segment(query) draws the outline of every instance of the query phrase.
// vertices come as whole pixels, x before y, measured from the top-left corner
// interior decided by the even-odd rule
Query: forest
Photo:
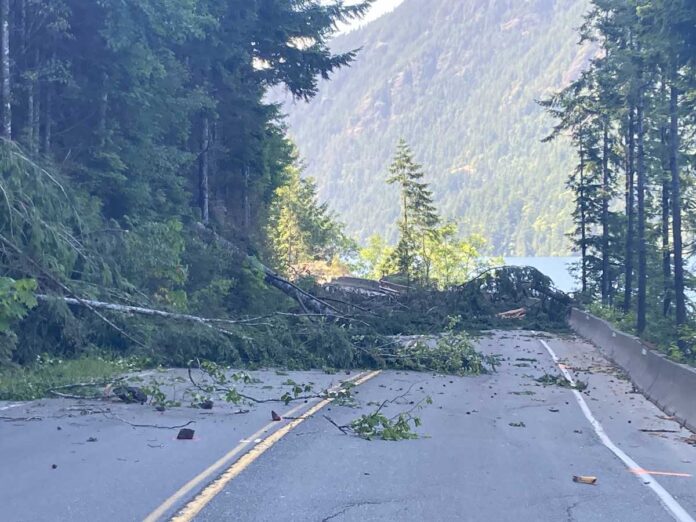
[[[356,52],[332,53],[326,45],[338,24],[362,15],[371,3],[268,0],[137,0],[85,2],[81,0],[1,0],[0,7],[2,167],[0,217],[0,362],[13,366],[90,354],[123,355],[135,352],[154,363],[183,364],[193,356],[251,363],[286,357],[285,349],[307,350],[313,341],[274,317],[263,319],[252,336],[243,320],[220,323],[217,318],[264,316],[295,303],[278,289],[288,282],[272,276],[276,256],[266,234],[278,192],[296,182],[297,153],[287,137],[279,108],[263,99],[269,88],[281,84],[301,101],[316,94],[318,80],[353,62]],[[212,318],[209,322],[186,323],[189,316]],[[141,309],[164,312],[155,316],[142,315]]]
[[[690,269],[694,253],[695,196],[694,191],[695,156],[696,46],[696,4],[688,0],[621,1],[595,0],[580,31],[581,40],[596,46],[598,51],[589,68],[566,88],[542,103],[558,122],[548,141],[560,136],[571,136],[578,162],[567,184],[574,195],[575,246],[582,256],[579,271],[582,298],[593,304],[595,310],[632,331],[668,348],[676,359],[692,358],[694,331],[692,302],[694,282]]]

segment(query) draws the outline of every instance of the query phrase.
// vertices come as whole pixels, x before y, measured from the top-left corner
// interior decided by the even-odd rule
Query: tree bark
[[[664,118],[661,123],[660,128],[660,139],[661,195],[661,235],[663,290],[663,316],[667,316],[671,307],[672,282],[671,267],[670,234],[670,200],[671,180],[669,174],[669,162],[667,129],[668,123],[668,118]],[[666,85],[664,79],[661,83],[661,90],[660,94],[662,103],[667,103],[667,98]]]
[[[626,205],[627,225],[625,249],[625,276],[623,309],[626,314],[630,311],[632,302],[632,295],[634,248],[635,243],[634,238],[634,215],[635,193],[634,183],[635,165],[634,159],[635,149],[634,107],[631,104],[629,111],[626,145]]]
[[[101,148],[105,147],[107,135],[107,117],[109,100],[107,86],[108,88],[108,75],[103,72],[102,79],[102,88],[99,101],[99,110],[98,133],[98,137]]]
[[[646,325],[646,298],[647,268],[645,195],[646,187],[644,145],[644,105],[642,88],[641,86],[638,93],[637,114],[637,199],[638,203],[637,216],[638,247],[637,308],[636,330],[639,335],[644,332]]]
[[[44,128],[42,152],[47,155],[50,153],[52,136],[52,93],[53,87],[49,80],[45,85],[44,115],[44,120],[43,124]]]
[[[609,249],[609,209],[610,191],[609,158],[609,136],[608,123],[606,120],[603,125],[602,189],[602,265],[601,290],[602,304],[608,305],[611,299],[611,289]]]
[[[238,321],[225,319],[214,319],[178,313],[127,305],[118,304],[85,299],[79,299],[61,296],[53,296],[38,294],[37,299],[41,301],[49,301],[53,299],[61,300],[67,304],[77,306],[89,306],[93,308],[114,311],[122,313],[144,315],[198,323],[206,325],[223,324],[239,324],[247,321],[242,320]]]
[[[587,291],[587,241],[586,218],[585,185],[585,155],[583,137],[581,135],[579,152],[580,158],[580,164],[579,171],[580,179],[579,186],[580,208],[581,257],[581,289],[584,296]]]
[[[9,0],[0,0],[0,55],[2,78],[2,85],[1,89],[3,110],[2,111],[2,131],[3,137],[9,140],[12,139],[12,120],[10,62],[11,58],[10,49],[10,19],[10,4]]]
[[[33,154],[33,81],[31,75],[31,59],[27,51],[27,9],[26,0],[19,0],[19,7],[18,34],[19,55],[21,56],[21,74],[20,76],[26,98],[26,110],[23,130],[22,135],[28,150]]]
[[[32,152],[38,155],[39,149],[41,126],[41,86],[39,73],[41,65],[41,56],[38,48],[35,52],[34,63],[34,73],[32,89],[32,108],[33,110],[30,116],[32,120],[33,129],[32,134]]]
[[[663,316],[667,316],[671,307],[672,280],[671,273],[670,229],[670,221],[669,217],[670,211],[670,180],[663,175],[661,193],[661,216],[662,262],[663,284]]]
[[[247,236],[248,236],[250,232],[251,222],[251,215],[250,192],[250,171],[248,165],[245,165],[244,170],[244,229]]]
[[[200,151],[198,160],[199,180],[199,204],[202,222],[206,225],[209,223],[209,157],[210,137],[209,120],[207,116],[203,116],[201,123],[201,130]]]
[[[684,281],[681,212],[681,197],[680,176],[678,160],[679,142],[678,90],[674,84],[670,87],[670,165],[672,196],[672,215],[674,262],[674,277],[675,315],[677,331],[686,323],[686,311]],[[684,342],[679,338],[679,347],[684,349]],[[672,77],[673,82],[677,79],[675,70]]]

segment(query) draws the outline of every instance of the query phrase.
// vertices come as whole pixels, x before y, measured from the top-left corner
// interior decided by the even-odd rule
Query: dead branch
[[[76,399],[78,400],[82,399],[91,400],[105,400],[106,398],[102,394],[94,395],[81,395],[65,393],[60,392],[53,390],[48,390],[48,393],[60,398],[72,399]]]
[[[342,432],[343,434],[348,435],[350,432],[350,428],[347,426],[342,426],[338,424],[332,419],[326,415],[322,416],[330,423]]]
[[[194,387],[206,393],[208,393],[212,391],[226,393],[233,391],[240,397],[250,402],[260,404],[264,403],[277,402],[283,403],[321,398],[326,398],[326,394],[320,394],[305,396],[290,397],[287,400],[282,398],[259,399],[242,393],[235,388],[223,387],[218,385],[214,385],[208,388],[198,383],[193,377],[191,365],[187,369],[188,376],[190,381]],[[199,365],[199,370],[201,369]]]
[[[379,317],[379,315],[372,311],[367,308],[345,301],[339,299],[331,298],[325,296],[321,299],[328,301],[334,302],[348,306],[367,313],[371,315]]]
[[[104,415],[108,420],[117,420],[124,423],[136,428],[144,428],[167,429],[181,429],[196,422],[192,420],[182,425],[172,426],[164,426],[153,424],[138,424],[132,423],[126,420],[121,417],[114,414],[108,416],[105,412]]]
[[[16,417],[4,416],[0,416],[0,420],[7,421],[5,422],[20,421],[29,421],[42,420],[42,417],[35,416],[29,417]]]

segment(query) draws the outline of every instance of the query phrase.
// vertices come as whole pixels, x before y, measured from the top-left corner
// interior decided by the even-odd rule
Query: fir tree
[[[436,229],[440,221],[427,183],[423,182],[424,174],[422,166],[416,163],[412,152],[405,141],[401,139],[398,144],[395,156],[389,168],[388,184],[396,184],[400,187],[401,216],[398,224],[399,232],[399,239],[394,253],[396,265],[409,284],[415,278],[426,284],[430,278],[431,256],[428,250],[428,238],[436,234]]]

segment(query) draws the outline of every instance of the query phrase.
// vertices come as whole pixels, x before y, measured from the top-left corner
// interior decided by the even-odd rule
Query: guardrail
[[[594,343],[607,357],[623,369],[635,386],[639,390],[667,414],[673,416],[692,431],[696,431],[696,369],[670,360],[663,355],[649,348],[636,337],[616,330],[607,322],[586,312],[573,308],[568,322],[575,332]]]

